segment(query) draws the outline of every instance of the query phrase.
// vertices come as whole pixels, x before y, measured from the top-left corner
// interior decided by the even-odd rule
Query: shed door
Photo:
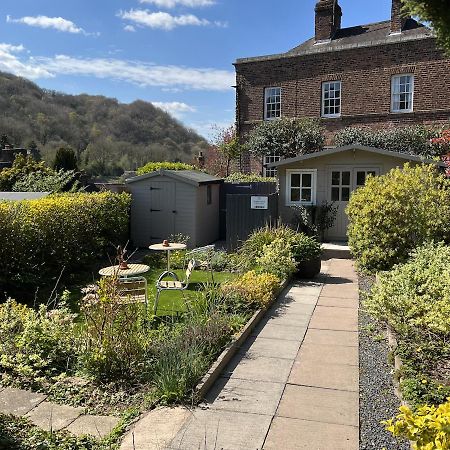
[[[175,182],[156,182],[150,182],[150,238],[152,243],[159,243],[168,238],[175,230],[175,217],[176,213],[175,206]]]
[[[329,175],[328,200],[334,203],[337,208],[336,220],[334,226],[328,230],[328,236],[333,239],[342,240],[347,239],[348,218],[345,212],[346,207],[348,203],[353,184],[352,169],[350,168],[330,168]]]

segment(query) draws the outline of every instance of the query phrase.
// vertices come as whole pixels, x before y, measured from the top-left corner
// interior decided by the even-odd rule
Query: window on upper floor
[[[264,97],[264,120],[273,120],[281,117],[281,87],[269,87],[265,88]]]
[[[414,88],[414,76],[410,74],[402,74],[400,75],[396,75],[392,77],[391,88],[391,112],[400,113],[413,112]]]
[[[332,81],[330,82],[324,82],[322,85],[322,117],[339,117],[341,114],[341,81]]]
[[[268,168],[267,166],[268,164],[280,161],[281,157],[282,156],[276,155],[265,155],[263,159],[263,176],[266,177],[276,177],[277,175],[277,169],[275,168]]]

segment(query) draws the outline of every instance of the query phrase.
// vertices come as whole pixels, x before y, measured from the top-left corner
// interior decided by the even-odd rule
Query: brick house
[[[383,128],[401,125],[449,123],[450,117],[450,61],[437,46],[433,31],[409,17],[400,15],[401,0],[393,0],[391,20],[347,28],[341,28],[342,11],[337,0],[319,0],[315,8],[315,37],[284,53],[272,55],[239,59],[234,63],[236,71],[236,126],[241,139],[255,126],[265,120],[273,120],[280,117],[311,118],[320,118],[327,131],[327,145],[332,144],[334,132],[349,126],[364,126]],[[250,158],[247,154],[241,163],[243,170],[250,170]],[[268,155],[262,165],[278,160],[275,155]],[[267,175],[272,175],[271,169],[263,169]]]

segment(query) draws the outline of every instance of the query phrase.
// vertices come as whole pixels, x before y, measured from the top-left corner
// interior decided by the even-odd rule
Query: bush
[[[314,119],[300,119],[283,118],[276,120],[263,122],[252,130],[248,137],[247,147],[252,154],[261,157],[267,155],[279,155],[285,157],[292,157],[301,154],[310,153],[322,149],[325,141],[324,134],[324,130],[319,121]]]
[[[195,167],[191,165],[179,162],[150,162],[145,165],[137,169],[137,175],[141,175],[161,170],[195,170]]]
[[[263,246],[262,251],[262,255],[257,258],[255,262],[260,271],[273,274],[282,279],[288,279],[296,270],[296,263],[294,258],[292,246],[288,244],[292,242],[287,242],[280,237],[276,237],[272,242]]]
[[[16,181],[11,190],[14,192],[44,192],[59,193],[68,191],[73,192],[80,190],[80,184],[78,180],[79,174],[72,170],[68,171],[60,170],[58,172],[50,173],[40,172],[42,171],[33,172],[23,175]]]
[[[77,345],[73,338],[74,326],[74,316],[64,306],[50,311],[46,306],[41,305],[38,311],[17,303],[13,300],[8,300],[0,306],[0,371],[20,381],[26,385],[33,385],[44,377],[51,377],[73,370],[76,364]]]
[[[444,403],[437,407],[425,405],[419,408],[414,412],[409,408],[405,406],[400,406],[400,413],[395,418],[385,422],[386,429],[396,436],[407,439],[414,442],[413,449],[418,450],[450,450],[450,398]]]
[[[97,194],[67,194],[50,196],[42,199],[11,202],[0,202],[0,236],[7,236],[0,248],[0,259],[4,262],[0,268],[0,284],[22,286],[38,285],[44,281],[48,285],[59,275],[62,269],[68,271],[88,265],[95,258],[104,254],[111,244],[126,240],[128,233],[130,198],[129,194],[118,194],[104,192]]]
[[[441,241],[450,242],[450,181],[439,175],[434,167],[427,165],[413,166],[406,164],[403,169],[397,168],[382,176],[369,178],[365,186],[360,188],[353,193],[347,208],[347,213],[350,221],[348,229],[349,245],[353,255],[357,258],[359,267],[367,271],[388,270],[395,264],[405,261],[412,250],[428,241]]]
[[[276,182],[276,178],[266,177],[261,176],[257,174],[251,173],[253,174],[246,174],[239,172],[234,172],[224,179],[226,183],[238,184],[241,183],[247,183],[268,182],[272,182],[272,183]]]
[[[432,157],[441,154],[439,147],[432,144],[431,140],[439,136],[440,131],[434,128],[429,128],[419,125],[415,126],[399,127],[389,129],[375,130],[368,128],[348,127],[335,134],[335,142],[336,146],[343,146],[353,144],[358,144],[383,149],[413,154],[425,157]]]
[[[234,280],[221,286],[222,291],[226,297],[230,297],[239,302],[243,301],[247,309],[254,306],[261,307],[266,307],[274,297],[280,285],[280,279],[275,275],[267,273],[257,273],[254,271],[248,271],[248,272]]]

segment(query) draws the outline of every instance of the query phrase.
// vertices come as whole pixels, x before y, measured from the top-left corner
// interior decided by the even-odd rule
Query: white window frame
[[[267,168],[267,165],[271,163],[280,161],[282,157],[280,155],[276,155],[270,154],[272,155],[265,155],[263,158],[263,176],[267,178],[268,177],[276,177],[277,175],[277,169],[276,167],[272,168]]]
[[[270,121],[271,120],[276,120],[281,117],[282,111],[282,88],[278,86],[273,86],[271,87],[266,87],[264,90],[264,120]],[[280,97],[279,106],[280,104],[279,111],[279,116],[275,117],[268,117],[268,105],[267,100],[274,95],[270,91],[275,89],[279,89],[279,99]],[[278,104],[274,102],[269,104]]]
[[[329,118],[336,118],[341,116],[342,110],[342,81],[340,80],[334,80],[330,81],[326,81],[322,83],[322,96],[321,113],[322,117]],[[333,98],[333,100],[339,100],[339,113],[327,114],[325,112],[325,87],[331,84],[339,84],[339,90],[340,94],[338,98]]]
[[[286,206],[305,205],[316,205],[317,189],[317,169],[286,169],[286,193],[285,191],[286,198]],[[311,200],[310,202],[298,201],[291,201],[291,176],[295,174],[312,174],[312,186]],[[303,189],[301,185],[300,190]]]
[[[391,113],[410,113],[414,111],[414,98],[415,78],[414,74],[408,73],[398,74],[392,76],[391,81]],[[400,94],[395,93],[394,90],[395,81],[400,78],[406,76],[411,77],[411,89],[410,93],[411,97],[410,102],[410,109],[394,109],[395,101],[395,96]]]

